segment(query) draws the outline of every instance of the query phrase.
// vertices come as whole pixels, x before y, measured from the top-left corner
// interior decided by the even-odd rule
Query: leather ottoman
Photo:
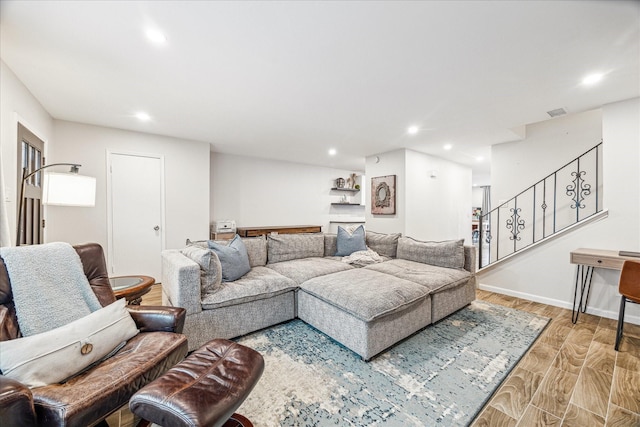
[[[264,360],[257,351],[225,339],[215,339],[205,344],[163,375],[134,394],[129,401],[129,407],[133,413],[143,419],[161,426],[173,427],[182,426],[188,427],[198,426],[217,427],[229,422],[228,426],[243,426],[247,427],[252,425],[246,418],[233,413],[247,397],[261,376],[264,368]]]

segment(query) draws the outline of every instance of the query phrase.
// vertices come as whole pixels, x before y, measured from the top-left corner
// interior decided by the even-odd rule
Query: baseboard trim
[[[538,295],[515,291],[498,287],[482,284],[477,285],[479,289],[496,293],[510,296],[528,300],[553,306],[564,308],[571,310],[572,308],[572,303],[560,300],[550,298],[542,297]],[[618,312],[616,311],[605,310],[594,308],[587,306],[587,313],[606,318],[617,320],[618,318]],[[625,322],[640,325],[640,316],[634,316],[627,313],[625,316]]]

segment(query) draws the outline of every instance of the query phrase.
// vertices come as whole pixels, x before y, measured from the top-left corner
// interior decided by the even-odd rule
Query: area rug
[[[296,320],[242,337],[237,341],[260,352],[265,358],[265,371],[256,387],[237,412],[248,417],[256,427],[297,426],[465,426],[471,422],[504,379],[547,325],[549,319],[524,312],[476,300],[470,305],[439,322],[422,330],[367,362],[362,361],[359,356],[302,321]]]

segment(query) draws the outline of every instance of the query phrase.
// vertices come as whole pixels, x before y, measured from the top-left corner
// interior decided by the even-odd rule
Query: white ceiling
[[[213,151],[248,155],[363,171],[365,156],[405,147],[473,166],[475,181],[485,180],[489,161],[477,163],[476,156],[490,157],[490,145],[517,139],[523,125],[548,119],[547,111],[563,107],[571,114],[640,95],[640,1],[507,1],[245,2],[171,1],[142,2],[124,1],[1,1],[0,6],[0,56],[54,118],[209,142]],[[151,44],[143,35],[147,25],[163,31],[168,39],[164,47]],[[581,84],[582,77],[594,71],[607,74],[599,86],[587,87]],[[133,116],[140,109],[149,113],[153,119],[143,124]],[[415,137],[405,133],[410,124],[422,129]],[[335,158],[326,154],[331,147],[338,149]],[[441,149],[446,142],[454,145],[451,151]]]

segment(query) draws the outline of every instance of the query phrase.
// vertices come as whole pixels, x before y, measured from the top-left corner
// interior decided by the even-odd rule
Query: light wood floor
[[[573,426],[580,427],[640,427],[640,326],[625,323],[625,333],[619,352],[614,351],[616,321],[582,313],[576,325],[572,324],[569,310],[494,293],[478,290],[477,299],[530,312],[551,318],[551,322],[529,351],[516,366],[490,400],[472,426],[481,427]],[[142,304],[161,305],[161,285],[155,285],[151,292],[144,296]],[[123,410],[118,416],[120,427],[132,426],[133,421],[130,412]],[[115,413],[109,420],[110,426],[118,426]]]

